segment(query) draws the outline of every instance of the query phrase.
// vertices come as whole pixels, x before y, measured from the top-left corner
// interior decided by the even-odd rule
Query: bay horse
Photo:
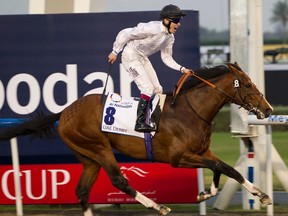
[[[252,194],[260,198],[261,203],[268,205],[272,203],[270,197],[245,178],[232,167],[221,160],[211,152],[210,147],[213,120],[221,108],[228,103],[234,103],[254,114],[260,119],[268,117],[273,109],[245,72],[244,73],[237,63],[227,63],[227,65],[221,65],[210,68],[201,68],[196,70],[184,83],[173,106],[170,104],[175,99],[172,93],[167,94],[157,131],[153,139],[153,149],[155,161],[171,164],[173,168],[208,168],[214,172],[213,181],[209,189],[200,193],[197,197],[198,202],[209,199],[217,194],[221,173],[236,180]],[[83,171],[76,189],[76,194],[79,200],[84,216],[93,216],[92,211],[88,203],[88,199],[91,188],[97,178],[101,167],[105,170],[114,186],[132,197],[147,208],[154,209],[161,215],[165,215],[170,212],[170,208],[156,203],[130,186],[128,182],[122,174],[113,153],[114,148],[121,153],[134,158],[147,160],[147,156],[143,138],[109,133],[101,131],[102,110],[104,105],[101,101],[101,94],[91,94],[78,99],[60,113],[40,116],[8,130],[0,135],[0,141],[7,140],[20,135],[35,134],[46,132],[59,120],[58,133],[62,139],[72,151],[83,166]]]

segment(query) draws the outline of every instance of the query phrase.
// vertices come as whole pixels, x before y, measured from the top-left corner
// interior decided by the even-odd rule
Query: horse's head
[[[235,96],[234,94],[235,99],[233,103],[237,104],[256,115],[258,119],[262,119],[267,117],[272,113],[273,109],[272,107],[264,97],[263,95],[245,72],[243,72],[236,62],[234,64],[230,63],[227,64],[230,70],[234,75],[235,76],[234,83],[233,83],[235,91]]]

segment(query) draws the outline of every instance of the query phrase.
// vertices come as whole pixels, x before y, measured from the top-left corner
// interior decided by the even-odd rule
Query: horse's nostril
[[[269,117],[271,114],[272,113],[272,109],[266,109],[265,113],[265,117]]]

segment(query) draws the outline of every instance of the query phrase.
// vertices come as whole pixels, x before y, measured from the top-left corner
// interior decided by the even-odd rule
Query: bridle
[[[242,95],[240,92],[240,86],[243,86],[242,81],[241,83],[242,78],[240,78],[240,79],[236,77],[236,78],[234,81],[234,87],[236,90],[233,96],[234,100],[235,99],[237,94],[240,99],[240,102],[236,100],[234,101],[231,100],[231,102],[235,103],[240,105],[240,109],[242,107],[248,111],[248,112],[257,113],[257,112],[262,100],[263,100],[264,96],[261,92],[253,93],[246,93],[248,92],[242,89]],[[249,101],[247,102],[246,103],[246,98],[248,98],[253,95],[259,95],[260,97],[257,107],[255,109],[253,106]],[[254,84],[250,83],[248,84],[249,86],[247,87],[250,87]],[[243,98],[243,94],[244,92],[244,96]],[[235,82],[238,81],[238,83]],[[236,88],[235,86],[236,84]]]
[[[183,74],[179,81],[178,82],[175,89],[173,93],[174,97],[172,102],[171,105],[173,106],[176,100],[176,98],[182,86],[188,77],[193,76],[212,88],[225,95],[229,102],[232,103],[238,104],[240,106],[239,108],[243,107],[245,109],[249,112],[256,114],[263,98],[265,98],[263,94],[259,92],[255,93],[248,93],[248,92],[244,90],[244,97],[243,94],[243,88],[240,92],[241,87],[245,85],[242,81],[242,78],[238,78],[235,74],[235,73],[231,72],[231,69],[229,68],[230,72],[233,73],[234,77],[235,77],[234,81],[234,85],[235,91],[233,95],[231,95],[221,89],[212,83],[205,79],[197,75],[191,70],[190,69],[190,73]],[[253,95],[259,95],[261,96],[258,102],[258,104],[256,108],[254,108],[252,104],[248,101],[246,103],[246,99]],[[184,94],[189,107],[199,118],[208,124],[211,125],[212,123],[207,121],[196,112],[189,101],[185,90]],[[250,87],[254,84],[250,83],[248,84],[251,85]],[[239,100],[237,97],[238,94]],[[248,88],[249,86],[246,85]]]

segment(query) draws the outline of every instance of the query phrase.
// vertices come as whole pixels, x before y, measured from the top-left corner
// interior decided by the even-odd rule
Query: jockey
[[[185,14],[177,6],[169,4],[163,8],[160,14],[160,21],[151,21],[147,23],[140,23],[135,27],[123,29],[119,32],[113,45],[112,51],[108,57],[108,62],[112,64],[116,61],[118,55],[123,49],[121,61],[124,67],[134,81],[141,93],[139,104],[137,110],[137,118],[135,128],[136,131],[141,132],[145,132],[156,131],[156,125],[151,126],[145,122],[147,109],[150,98],[153,94],[162,93],[162,87],[159,82],[157,75],[151,63],[148,58],[151,55],[159,51],[161,52],[161,60],[169,67],[183,73],[189,73],[190,70],[180,65],[173,59],[172,54],[173,45],[175,40],[174,35],[181,25],[180,22],[182,18]]]

